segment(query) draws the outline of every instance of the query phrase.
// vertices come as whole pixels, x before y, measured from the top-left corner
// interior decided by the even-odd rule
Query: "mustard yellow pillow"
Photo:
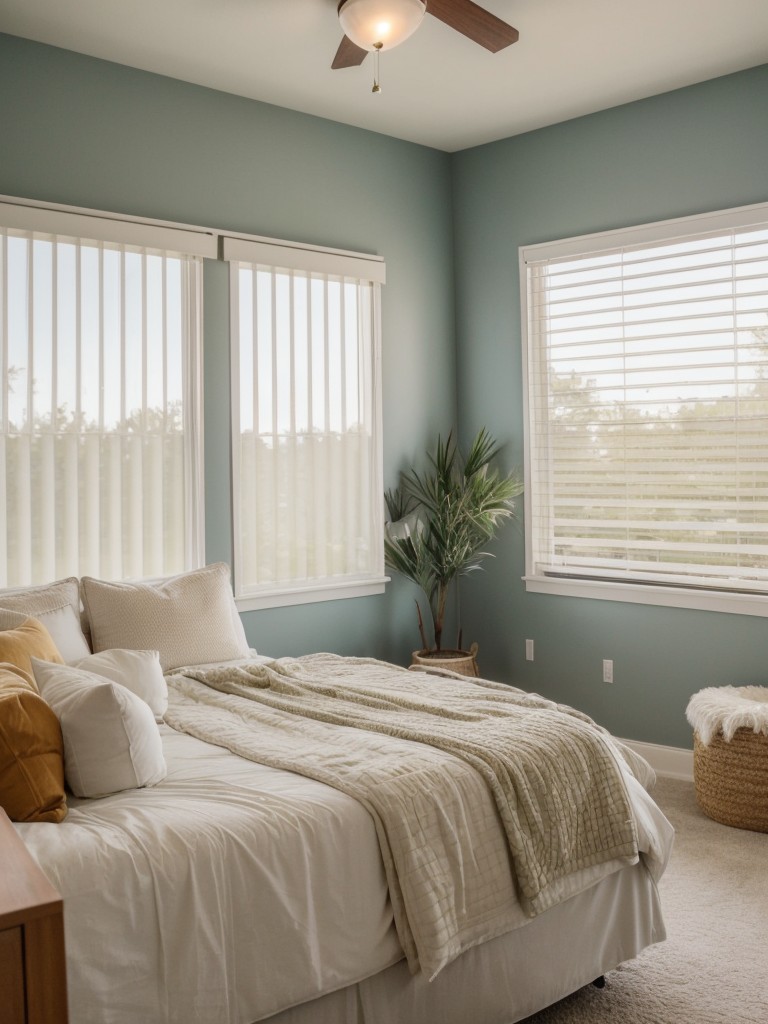
[[[63,660],[50,634],[44,625],[36,619],[17,612],[0,609],[0,663],[9,663],[18,667],[28,673],[32,673],[31,657],[62,664]]]
[[[61,729],[55,714],[39,694],[31,676],[18,666],[3,662],[0,666],[0,804],[13,822],[61,822],[67,814],[66,796],[64,784],[63,743]]]

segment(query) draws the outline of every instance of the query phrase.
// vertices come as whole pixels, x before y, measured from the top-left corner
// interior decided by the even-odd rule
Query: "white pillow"
[[[180,666],[247,658],[250,653],[231,590],[229,566],[225,563],[216,563],[155,583],[108,582],[85,576],[81,582],[83,601],[89,619],[93,650],[97,652],[112,648],[153,649],[159,652],[161,666],[165,672]]]
[[[161,721],[168,706],[168,691],[157,651],[147,651],[120,649],[111,649],[89,655],[78,662],[75,667],[91,672],[125,686],[149,705],[157,721]]]
[[[64,661],[68,663],[76,662],[90,653],[90,648],[81,628],[79,582],[75,576],[44,586],[0,591],[0,607],[33,617],[42,622],[52,637]]]
[[[32,658],[35,679],[42,696],[59,719],[63,737],[65,778],[72,792],[79,797],[99,797],[124,790],[155,785],[167,775],[167,769],[163,754],[161,737],[150,707],[124,686],[89,672],[69,666],[56,665]]]

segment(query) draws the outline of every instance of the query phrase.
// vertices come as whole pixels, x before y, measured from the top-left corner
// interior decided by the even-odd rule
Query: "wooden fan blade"
[[[428,0],[427,12],[451,27],[492,52],[497,52],[518,40],[519,34],[517,30],[470,0]]]
[[[361,65],[369,52],[365,49],[359,47],[346,36],[344,36],[338,48],[332,64],[332,69],[337,69]]]

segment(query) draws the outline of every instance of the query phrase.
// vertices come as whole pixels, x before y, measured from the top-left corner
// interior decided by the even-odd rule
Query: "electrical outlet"
[[[526,656],[526,660],[530,661],[534,661],[534,639],[526,639],[525,644]]]
[[[613,660],[607,659],[603,659],[603,682],[608,683],[613,683]]]

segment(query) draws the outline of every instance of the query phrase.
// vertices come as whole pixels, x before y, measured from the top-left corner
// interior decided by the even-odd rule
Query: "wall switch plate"
[[[534,639],[526,639],[525,644],[526,656],[526,660],[530,661],[534,660]]]
[[[603,682],[608,683],[613,683],[613,660],[607,659],[603,659]]]

